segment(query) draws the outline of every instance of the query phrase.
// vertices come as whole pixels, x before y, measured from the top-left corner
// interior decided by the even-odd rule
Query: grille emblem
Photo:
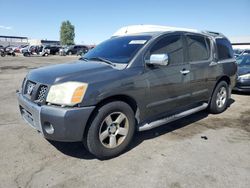
[[[31,95],[35,86],[34,84],[30,83],[29,84],[27,90],[27,94],[30,95]]]

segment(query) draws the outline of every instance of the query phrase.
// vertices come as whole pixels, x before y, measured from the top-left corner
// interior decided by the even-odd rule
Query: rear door
[[[169,58],[169,64],[166,66],[146,66],[146,78],[149,85],[149,91],[147,97],[147,109],[149,116],[154,116],[155,118],[166,113],[170,113],[182,107],[187,106],[190,102],[190,76],[188,73],[190,67],[188,63],[185,58],[185,53],[183,45],[183,36],[179,34],[172,34],[164,37],[154,44],[147,54],[146,57],[146,61],[153,54],[168,54]],[[184,73],[186,70],[186,74]]]
[[[186,34],[186,42],[188,55],[188,59],[190,66],[190,83],[191,95],[191,99],[193,103],[197,102],[205,101],[209,99],[208,81],[209,75],[208,77],[209,69],[210,65],[212,61],[211,44],[212,44],[210,39],[205,36],[197,34]]]

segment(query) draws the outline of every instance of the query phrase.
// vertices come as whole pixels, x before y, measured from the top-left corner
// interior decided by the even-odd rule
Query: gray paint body
[[[149,49],[159,40],[167,35],[180,34],[184,36],[187,32],[168,32],[164,33],[151,33],[152,37],[148,42],[134,57],[126,67],[117,69],[103,63],[95,61],[78,61],[71,63],[45,67],[33,70],[27,75],[26,79],[51,86],[51,85],[68,81],[77,81],[89,83],[87,91],[81,104],[76,107],[70,108],[64,108],[56,106],[41,105],[40,113],[40,126],[44,127],[44,122],[48,121],[55,125],[55,130],[53,134],[48,134],[42,129],[45,137],[52,140],[69,141],[80,141],[84,131],[87,121],[96,106],[106,99],[118,96],[131,98],[136,102],[137,108],[136,116],[138,124],[138,128],[144,124],[149,123],[165,116],[172,115],[177,113],[200,105],[204,103],[209,103],[212,94],[217,82],[225,75],[230,81],[230,88],[234,87],[236,78],[236,73],[237,69],[235,59],[231,59],[220,62],[217,61],[217,54],[213,36],[207,35],[211,40],[211,49],[210,59],[206,61],[189,63],[186,50],[184,53],[184,63],[176,65],[150,67],[146,65],[144,58]],[[29,108],[30,102],[23,97],[22,93],[18,93],[18,99],[21,106],[37,114]],[[181,74],[181,70],[190,70],[190,73],[185,75]],[[61,125],[61,130],[58,126]]]

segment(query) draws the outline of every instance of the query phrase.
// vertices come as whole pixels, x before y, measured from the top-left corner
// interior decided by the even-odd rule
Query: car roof
[[[134,35],[132,36],[141,35],[157,36],[165,33],[174,32],[188,32],[192,33],[205,35],[218,38],[217,37],[222,38],[220,37],[225,37],[224,35],[218,32],[208,31],[200,31],[196,29],[182,28],[165,26],[153,25],[132,25],[130,26],[126,26],[121,28],[115,32],[112,36],[113,37],[125,36],[129,36]]]

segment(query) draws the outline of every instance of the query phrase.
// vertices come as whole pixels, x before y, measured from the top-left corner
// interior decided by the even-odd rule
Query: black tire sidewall
[[[210,107],[210,112],[216,114],[220,113],[226,110],[228,102],[229,96],[229,88],[227,83],[228,82],[222,81],[218,83],[215,89],[211,100]],[[216,102],[217,96],[217,95],[219,91],[222,87],[225,87],[227,93],[225,105],[224,103],[223,107],[219,108]]]
[[[105,105],[100,108],[95,115],[88,130],[86,140],[86,145],[89,151],[93,154],[98,158],[102,159],[106,159],[117,156],[126,150],[132,139],[135,131],[135,120],[134,113],[130,106],[126,103],[124,102],[119,101],[115,102],[112,102]],[[110,149],[103,146],[99,139],[99,131],[101,124],[106,117],[113,112],[120,112],[124,113],[127,117],[129,122],[129,128],[127,136],[123,142],[118,146],[116,148]]]

